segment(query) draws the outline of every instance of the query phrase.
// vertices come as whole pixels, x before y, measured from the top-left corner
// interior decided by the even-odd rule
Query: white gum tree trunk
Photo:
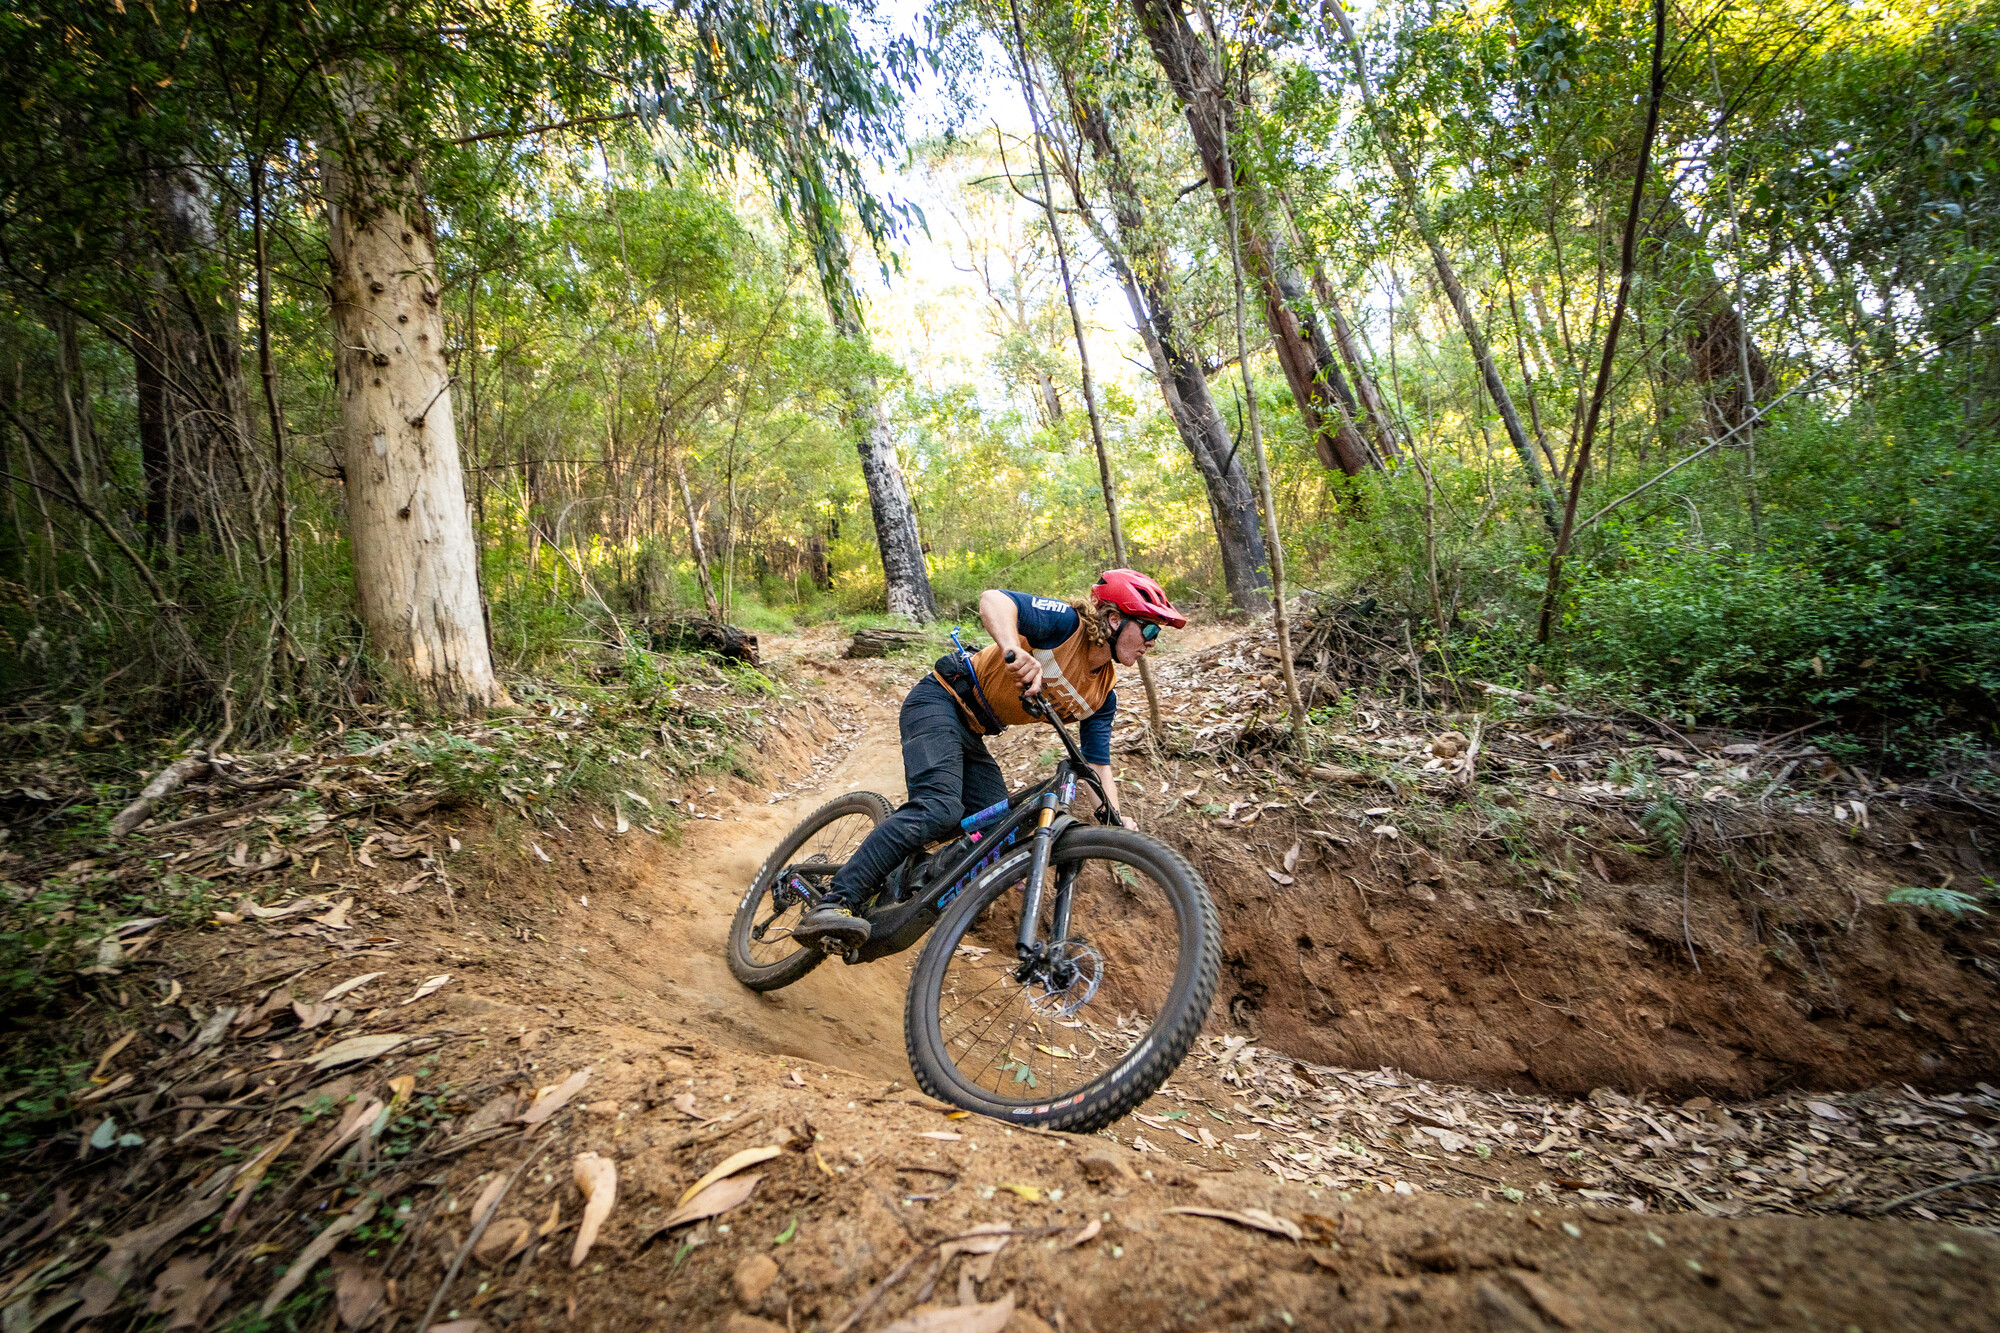
[[[414,163],[375,136],[372,89],[351,81],[345,91],[349,117],[330,146],[327,182],[337,380],[342,412],[342,458],[359,610],[379,663],[447,713],[475,711],[511,702],[493,670],[477,582],[478,549],[467,505],[445,358],[434,237]]]

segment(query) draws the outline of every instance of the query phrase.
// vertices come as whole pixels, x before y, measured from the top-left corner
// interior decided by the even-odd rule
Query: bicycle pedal
[[[860,947],[855,947],[844,952],[841,956],[844,962],[849,965],[859,965],[862,961],[862,951]]]

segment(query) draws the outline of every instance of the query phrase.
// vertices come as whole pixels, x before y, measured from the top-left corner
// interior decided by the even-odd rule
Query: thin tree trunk
[[[1654,36],[1648,109],[1621,247],[1619,284],[1605,336],[1596,382],[1581,433],[1562,520],[1553,554],[1538,625],[1538,642],[1548,642],[1560,588],[1562,567],[1573,529],[1580,490],[1588,471],[1591,445],[1611,381],[1614,356],[1634,276],[1636,236],[1665,82],[1663,62],[1666,33],[1665,0],[1653,0]]]
[[[250,176],[255,260],[259,370],[272,438],[279,549],[279,606],[277,614],[280,634],[289,639],[288,616],[292,593],[292,532],[289,499],[285,435],[271,343],[267,238],[263,207],[264,164],[261,157],[252,163]]]
[[[721,621],[722,614],[712,583],[707,559],[700,532],[700,524],[683,464],[677,456],[674,467],[684,505],[697,577],[707,612],[711,619]]]
[[[1127,569],[1130,564],[1096,396],[1085,334],[1073,287],[1065,245],[1054,201],[1026,41],[1016,0],[1008,0],[1020,64],[1019,79],[1033,137],[1042,192],[1041,203],[1051,235],[1079,361],[1081,387],[1099,468],[1101,488],[1107,513],[1115,565]],[[1144,657],[1137,663],[1147,700],[1151,734],[1157,738],[1164,734],[1157,689]]]
[[[1064,168],[1075,203],[1116,273],[1146,347],[1166,406],[1203,482],[1215,529],[1227,589],[1235,606],[1254,613],[1268,609],[1266,559],[1255,494],[1213,395],[1198,352],[1187,346],[1180,332],[1161,239],[1151,230],[1140,195],[1101,105],[1085,105],[1065,70],[1064,75],[1072,119],[1105,170],[1121,243],[1106,233],[1086,201],[1077,164]]]
[[[1248,421],[1271,566],[1274,622],[1294,741],[1301,761],[1309,755],[1305,710],[1298,685],[1292,651],[1286,594],[1282,538],[1279,530],[1269,466],[1261,430],[1247,349],[1245,275],[1242,254],[1241,220],[1234,175],[1228,171],[1228,142],[1222,144],[1222,178],[1229,183],[1226,198],[1226,219],[1232,265],[1235,326],[1240,374],[1243,380]]]
[[[1340,0],[1325,0],[1325,7],[1337,25],[1339,37],[1349,51],[1366,108],[1375,125],[1379,141],[1405,194],[1405,201],[1429,251],[1438,276],[1473,353],[1487,391],[1502,418],[1511,443],[1535,492],[1551,532],[1560,526],[1551,486],[1497,369],[1491,350],[1476,320],[1453,265],[1445,253],[1438,232],[1417,183],[1413,167],[1398,145],[1395,128],[1378,104],[1360,45]]]
[[[937,618],[938,610],[925,563],[914,506],[897,455],[893,434],[874,374],[860,371],[845,388],[885,575],[887,613],[925,624]],[[825,219],[814,228],[823,288],[838,336],[864,351],[868,340],[843,238]]]
[[[480,608],[476,571],[478,551],[468,512],[446,367],[433,234],[414,166],[390,157],[380,142],[372,89],[356,75],[342,90],[347,122],[326,168],[337,378],[344,426],[342,460],[359,610],[382,665],[450,713],[511,703],[493,670]]]
[[[1262,220],[1270,214],[1263,204],[1261,187],[1247,164],[1236,162],[1234,177],[1223,174],[1231,161],[1228,140],[1238,131],[1236,107],[1210,53],[1194,31],[1179,0],[1129,0],[1157,60],[1180,99],[1217,206],[1224,212],[1239,192],[1248,192],[1257,224],[1240,227],[1239,241],[1262,292],[1265,318],[1280,365],[1323,465],[1355,476],[1372,463],[1369,447],[1347,418],[1333,385],[1344,382],[1337,362],[1310,311],[1304,288],[1277,237]]]

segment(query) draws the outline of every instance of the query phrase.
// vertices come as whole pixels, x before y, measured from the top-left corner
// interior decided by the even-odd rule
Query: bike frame
[[[948,865],[932,867],[930,885],[910,900],[865,906],[860,913],[871,924],[870,940],[845,956],[849,963],[867,962],[903,951],[922,938],[955,898],[1001,859],[1002,853],[1030,829],[1031,858],[1017,939],[1023,978],[1040,962],[1047,946],[1037,938],[1036,923],[1045,895],[1045,885],[1052,847],[1057,837],[1077,821],[1063,811],[1073,798],[1078,777],[1098,796],[1100,819],[1109,824],[1112,808],[1101,783],[1059,717],[1033,697],[1024,700],[1029,712],[1052,726],[1067,752],[1050,778],[1009,797],[1010,813],[999,823],[979,831],[979,839]],[[1053,908],[1053,942],[1063,941],[1068,935],[1071,908],[1069,879],[1059,876]],[[772,881],[774,888],[790,875],[824,883],[846,863],[822,863],[785,866]]]

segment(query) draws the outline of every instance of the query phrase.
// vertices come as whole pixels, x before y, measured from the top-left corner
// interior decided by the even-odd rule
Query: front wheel
[[[727,958],[732,975],[754,991],[771,991],[800,980],[827,956],[822,950],[794,943],[790,931],[813,903],[791,892],[783,872],[800,867],[840,865],[853,855],[867,835],[892,812],[888,802],[876,793],[859,791],[846,794],[817,808],[789,833],[761,867],[734,914],[728,939]],[[826,876],[811,876],[814,892],[825,892]]]
[[[1095,1131],[1121,1118],[1155,1092],[1181,1061],[1206,1019],[1219,976],[1220,932],[1212,902],[1197,872],[1173,850],[1145,835],[1122,829],[1077,827],[1064,832],[1052,850],[1037,937],[1047,945],[1042,961],[1023,979],[1015,942],[1030,854],[1026,848],[994,867],[955,901],[934,930],[915,968],[906,1004],[906,1043],[917,1081],[925,1093],[1006,1122],[1082,1132]],[[1071,886],[1068,931],[1054,936],[1059,886]]]

